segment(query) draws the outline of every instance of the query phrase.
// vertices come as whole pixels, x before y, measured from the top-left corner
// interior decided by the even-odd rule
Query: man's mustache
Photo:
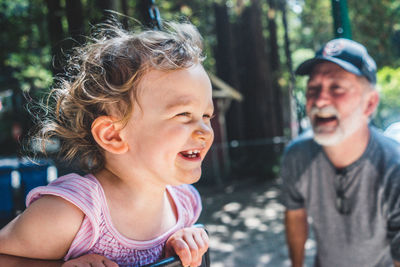
[[[310,111],[308,113],[309,118],[312,120],[314,120],[316,116],[323,118],[334,117],[339,118],[339,114],[336,108],[332,106],[328,106],[320,108],[316,107],[312,107]]]

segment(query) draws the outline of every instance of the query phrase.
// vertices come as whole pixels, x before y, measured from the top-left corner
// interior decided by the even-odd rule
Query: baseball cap
[[[321,49],[317,51],[314,58],[305,61],[299,65],[295,72],[297,75],[305,75],[310,74],[316,64],[326,61],[334,63],[338,65],[347,71],[360,76],[365,76],[371,83],[376,84],[376,63],[368,53],[366,48],[359,43],[352,40],[341,38],[334,39],[325,44]]]

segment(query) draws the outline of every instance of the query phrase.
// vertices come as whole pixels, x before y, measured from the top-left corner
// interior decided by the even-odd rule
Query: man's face
[[[371,112],[367,111],[368,91],[364,84],[359,77],[352,73],[346,71],[334,63],[328,62],[324,62],[315,66],[307,85],[306,100],[306,109],[313,128],[315,141],[324,146],[332,146],[337,145],[347,138],[352,135],[363,126],[368,125],[368,117]]]

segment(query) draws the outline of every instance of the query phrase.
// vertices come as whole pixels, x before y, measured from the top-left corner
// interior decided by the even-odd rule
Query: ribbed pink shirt
[[[73,173],[60,177],[48,185],[33,189],[28,195],[26,201],[26,205],[28,206],[42,195],[53,195],[58,196],[72,203],[82,210],[85,215],[83,222],[64,259],[65,260],[78,257],[85,254],[93,253],[103,255],[119,264],[119,266],[139,266],[151,263],[161,258],[163,254],[163,250],[166,240],[175,232],[180,229],[193,225],[197,220],[202,209],[201,200],[198,192],[192,185],[170,186],[166,187],[176,206],[178,216],[176,225],[168,231],[154,239],[146,241],[138,241],[126,238],[116,230],[112,223],[104,192],[99,182],[93,175],[89,174],[83,177],[77,174]]]

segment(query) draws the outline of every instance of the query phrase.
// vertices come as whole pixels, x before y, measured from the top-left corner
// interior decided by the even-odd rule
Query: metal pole
[[[332,0],[332,13],[334,21],[334,33],[336,38],[343,38],[352,39],[351,29],[347,6],[347,0]]]
[[[141,11],[143,18],[143,24],[156,30],[161,30],[162,28],[162,23],[160,13],[157,6],[155,2],[155,0],[141,0],[139,3],[139,7]]]

